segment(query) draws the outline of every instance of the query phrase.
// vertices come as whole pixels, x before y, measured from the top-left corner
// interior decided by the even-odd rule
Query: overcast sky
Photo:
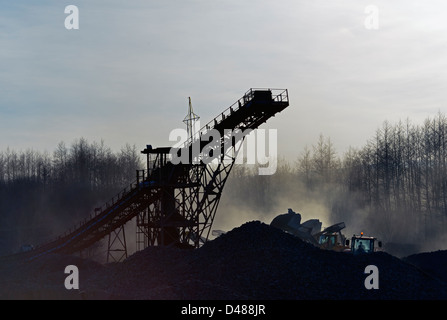
[[[409,118],[416,125],[439,111],[446,112],[447,88],[447,2],[441,1],[286,0],[267,1],[255,0],[158,0],[22,1],[0,0],[0,150],[9,147],[19,150],[30,148],[52,152],[61,140],[68,145],[81,136],[92,142],[102,140],[116,151],[127,142],[143,149],[146,144],[169,147],[169,133],[176,128],[183,128],[190,96],[195,110],[205,124],[238,99],[251,87],[288,88],[291,106],[261,127],[278,129],[278,153],[292,159],[299,156],[305,145],[315,144],[320,133],[330,138],[341,155],[349,146],[362,147],[386,119],[392,123]],[[79,10],[79,30],[67,30],[64,26],[66,5],[76,5]],[[379,26],[378,30],[365,28],[365,20],[372,16],[364,11],[369,4],[378,9]]]

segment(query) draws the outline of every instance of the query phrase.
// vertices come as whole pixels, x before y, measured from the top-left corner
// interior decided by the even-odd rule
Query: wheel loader
[[[330,250],[341,252],[349,251],[349,246],[345,244],[346,242],[346,237],[340,231],[345,228],[345,222],[341,222],[326,228],[322,231],[313,235],[318,241],[318,245],[321,249]]]

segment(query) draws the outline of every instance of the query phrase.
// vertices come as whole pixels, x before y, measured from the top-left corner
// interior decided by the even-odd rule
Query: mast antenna
[[[201,118],[196,114],[194,113],[191,100],[191,97],[188,97],[189,101],[189,104],[188,113],[184,119],[183,122],[186,124],[187,128],[188,139],[192,140],[195,134],[194,130],[195,128],[195,122]]]

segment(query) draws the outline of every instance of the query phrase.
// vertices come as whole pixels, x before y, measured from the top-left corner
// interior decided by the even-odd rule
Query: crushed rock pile
[[[433,276],[436,277],[445,282],[447,282],[447,250],[439,250],[437,251],[420,253],[411,255],[403,258],[403,260],[418,267]]]
[[[150,247],[134,254],[122,262],[104,265],[72,256],[50,255],[42,257],[31,263],[0,263],[0,299],[128,299],[187,300],[234,300],[247,299],[264,300],[331,299],[447,299],[447,283],[414,265],[383,252],[358,256],[319,249],[289,234],[258,221],[250,221],[238,227],[194,250],[160,247]],[[64,267],[70,264],[78,265],[80,290],[65,290],[64,285]],[[364,272],[367,265],[376,265],[379,271],[379,289],[366,290],[364,283],[367,276]]]

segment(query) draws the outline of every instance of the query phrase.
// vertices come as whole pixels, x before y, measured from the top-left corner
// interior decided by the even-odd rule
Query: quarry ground
[[[430,252],[399,258],[384,252],[355,256],[350,254],[321,250],[291,235],[258,221],[250,221],[238,227],[194,250],[160,247],[150,247],[134,254],[121,263],[102,264],[74,256],[48,254],[30,262],[16,261],[0,262],[0,299],[30,299],[143,300],[335,300],[377,300],[447,300],[447,251]],[[66,290],[64,283],[68,275],[64,273],[66,265],[76,265],[79,271],[79,289]],[[365,284],[365,268],[370,265],[376,266],[378,271],[378,289],[366,289]]]

